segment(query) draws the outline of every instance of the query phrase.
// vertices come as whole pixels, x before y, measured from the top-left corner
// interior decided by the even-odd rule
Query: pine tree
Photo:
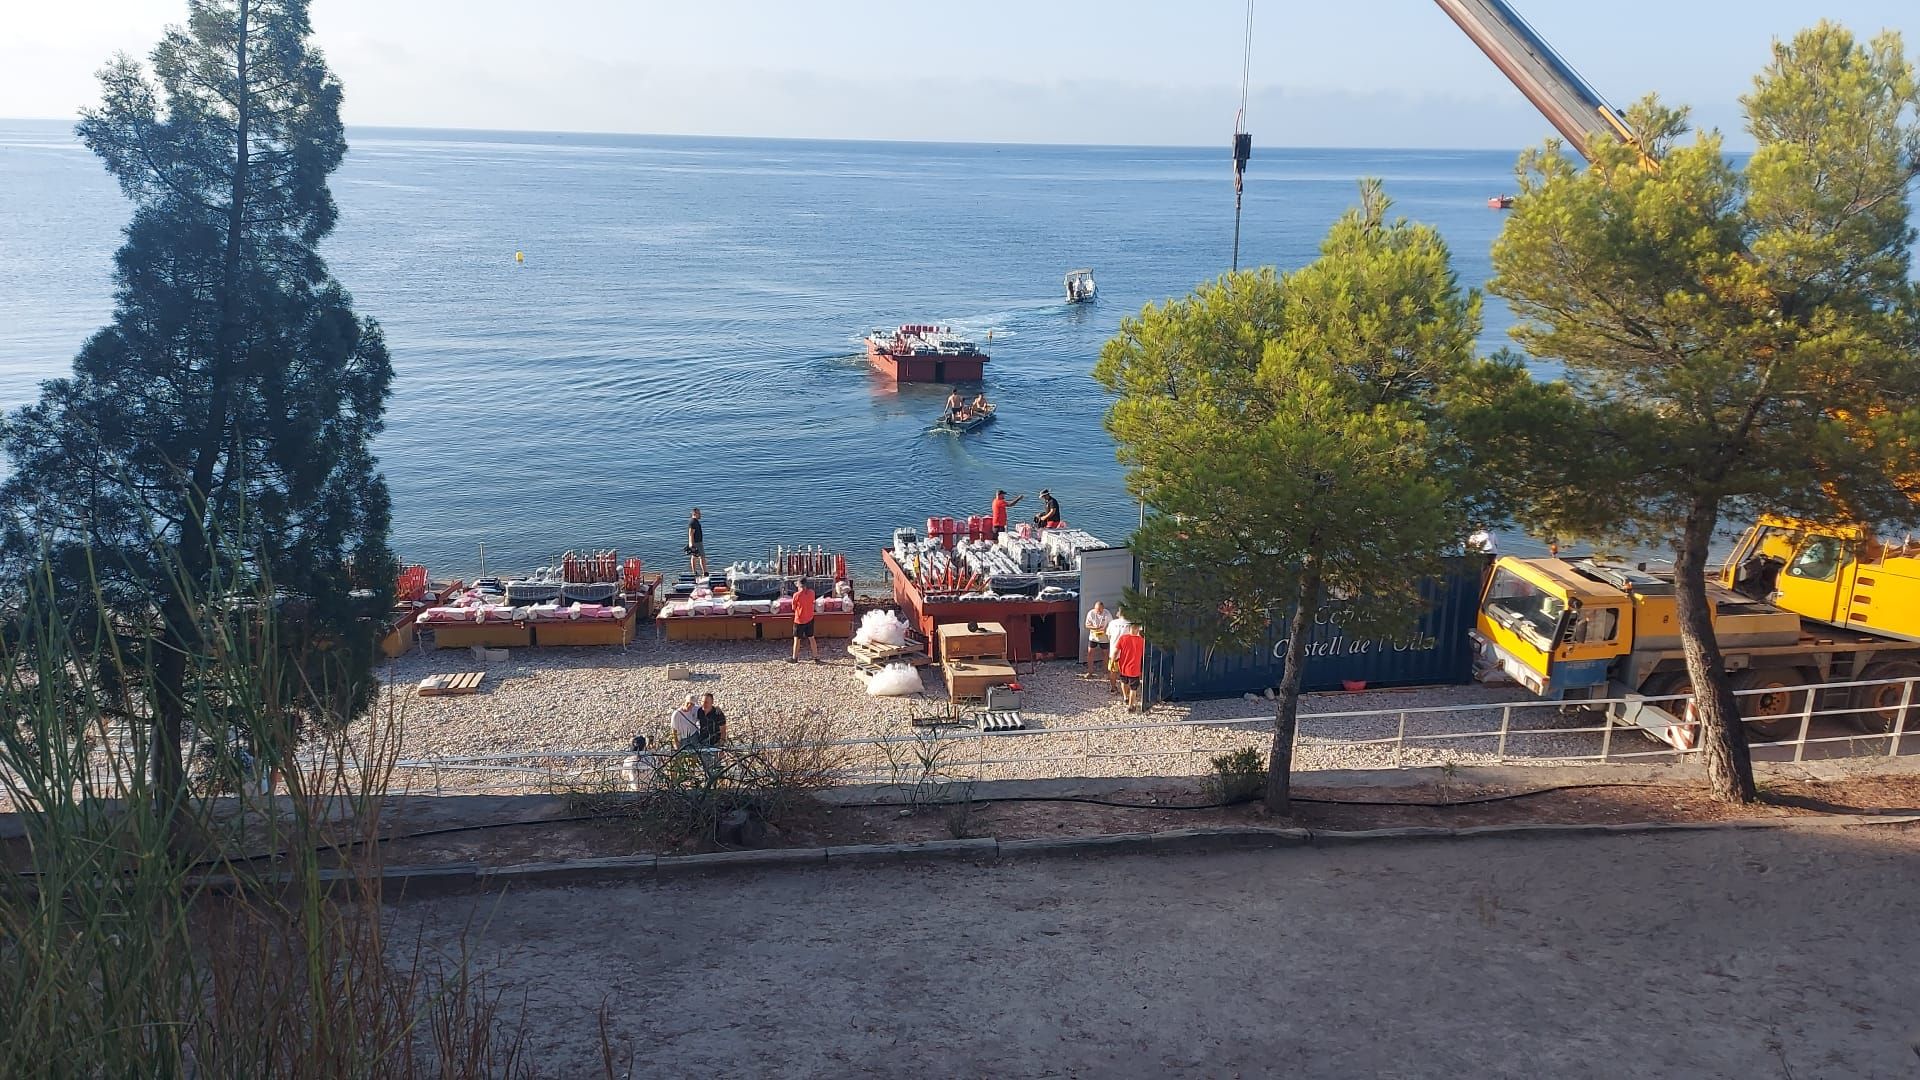
[[[152,725],[156,783],[172,793],[184,790],[183,745],[188,716],[210,717],[194,660],[224,594],[271,592],[266,614],[336,718],[360,708],[368,695],[373,637],[367,618],[391,600],[394,562],[388,549],[389,499],[370,450],[390,390],[391,364],[377,324],[359,318],[317,251],[337,216],[326,179],[345,154],[340,85],[309,45],[306,0],[190,0],[187,26],[169,29],[151,54],[151,74],[130,57],[117,57],[101,74],[103,102],[84,114],[77,133],[117,179],[134,212],[115,262],[117,289],[113,319],[84,344],[68,377],[45,383],[38,402],[7,417],[0,442],[14,469],[0,489],[4,549],[16,574],[47,564],[76,608],[96,598],[154,671],[159,690],[134,719]]]
[[[1715,132],[1683,143],[1687,116],[1648,97],[1628,113],[1650,152],[1603,142],[1584,171],[1552,145],[1524,155],[1516,207],[1495,247],[1493,292],[1508,299],[1521,320],[1514,335],[1532,354],[1564,364],[1557,438],[1527,454],[1510,454],[1507,467],[1545,467],[1559,483],[1535,483],[1524,519],[1555,534],[1672,545],[1681,632],[1713,790],[1722,799],[1747,802],[1757,797],[1737,705],[1712,628],[1707,583],[1708,550],[1722,522],[1773,512],[1824,521],[1878,523],[1914,520],[1920,425],[1920,319],[1910,269],[1909,185],[1920,163],[1919,93],[1897,35],[1885,34],[1863,47],[1844,29],[1824,22],[1781,45],[1742,103],[1758,149],[1743,170],[1729,161]]]
[[[1268,270],[1230,274],[1180,300],[1147,308],[1106,345],[1094,374],[1118,398],[1107,416],[1131,489],[1153,512],[1131,541],[1147,587],[1126,604],[1151,638],[1206,646],[1251,647],[1263,643],[1273,618],[1289,620],[1266,789],[1267,806],[1286,812],[1305,647],[1311,619],[1328,597],[1340,598],[1344,629],[1362,637],[1408,629],[1419,614],[1418,584],[1465,535],[1474,500],[1441,402],[1443,388],[1472,368],[1480,300],[1459,288],[1445,244],[1432,228],[1387,218],[1388,202],[1376,182],[1363,184],[1361,205],[1335,223],[1314,263],[1284,276]]]

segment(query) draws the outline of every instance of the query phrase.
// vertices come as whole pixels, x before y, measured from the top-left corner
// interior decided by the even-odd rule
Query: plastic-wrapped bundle
[[[1036,575],[1041,589],[1054,588],[1077,592],[1080,586],[1080,573],[1076,570],[1069,571],[1043,571]]]
[[[925,687],[919,669],[907,663],[888,664],[868,679],[866,692],[872,696],[905,696],[922,693]]]
[[[1015,575],[995,575],[989,578],[987,584],[995,593],[1015,595],[1030,595],[1038,589],[1037,576],[1028,574],[1019,574]]]
[[[777,597],[781,591],[782,581],[777,575],[753,572],[737,572],[730,569],[728,573],[729,591],[738,599],[767,599]]]
[[[615,581],[590,583],[570,583],[563,586],[560,595],[562,600],[572,603],[602,604],[617,598],[619,591],[619,583]]]
[[[873,610],[863,615],[860,626],[853,637],[855,643],[865,645],[884,645],[901,646],[905,644],[908,624],[892,610]]]
[[[513,580],[505,583],[505,601],[511,605],[525,605],[556,600],[560,597],[562,589],[561,583],[554,581],[528,580]]]
[[[1055,586],[1049,586],[1040,589],[1036,598],[1042,601],[1062,601],[1078,598],[1078,589],[1066,589]]]

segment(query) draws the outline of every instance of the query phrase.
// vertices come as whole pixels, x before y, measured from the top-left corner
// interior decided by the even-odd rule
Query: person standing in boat
[[[951,421],[958,421],[963,418],[965,411],[965,403],[959,391],[956,387],[951,391],[946,403],[947,419]]]
[[[1044,529],[1061,527],[1063,520],[1058,502],[1049,490],[1043,488],[1039,493],[1042,500],[1042,510],[1034,516],[1033,520],[1036,527]]]
[[[692,509],[688,520],[686,552],[689,558],[690,573],[696,578],[708,576],[707,561],[704,549],[704,533],[700,511],[697,507]]]

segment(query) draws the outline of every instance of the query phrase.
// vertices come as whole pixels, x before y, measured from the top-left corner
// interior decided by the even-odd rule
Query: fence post
[[[1889,756],[1898,756],[1909,708],[1912,702],[1915,681],[1909,678],[1904,684],[1899,708],[1892,734]]]
[[[1603,764],[1609,762],[1611,743],[1615,722],[1612,709],[1608,706],[1602,713],[1603,730],[1602,735],[1602,748],[1600,756],[1600,760]]]
[[[1806,692],[1806,702],[1803,708],[1793,760],[1797,763],[1803,761],[1806,744],[1817,694],[1817,690],[1809,688]]]
[[[1407,720],[1407,714],[1404,710],[1398,714],[1398,725],[1395,748],[1395,768],[1404,768],[1404,744]]]
[[[1503,706],[1502,722],[1497,745],[1496,760],[1504,765],[1506,759],[1506,753],[1511,721],[1512,704]]]

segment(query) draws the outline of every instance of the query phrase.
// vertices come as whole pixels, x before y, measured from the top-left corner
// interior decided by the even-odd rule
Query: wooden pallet
[[[477,693],[481,682],[485,676],[485,672],[463,672],[430,676],[422,680],[418,686],[418,694],[423,697],[434,696],[468,695]]]
[[[870,645],[849,642],[848,651],[858,664],[873,667],[883,667],[889,663],[902,662],[918,667],[931,663],[931,658],[926,655],[923,645]]]

